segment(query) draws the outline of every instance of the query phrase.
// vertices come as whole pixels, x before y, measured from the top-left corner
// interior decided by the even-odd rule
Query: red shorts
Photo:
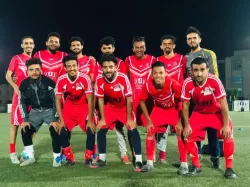
[[[150,117],[151,120],[154,126],[154,133],[165,133],[168,125],[176,126],[180,118],[180,111],[175,108],[166,109],[158,107],[155,106],[152,111]]]
[[[106,125],[101,127],[104,128],[110,128],[108,129],[113,130],[115,128],[117,120],[118,122],[119,120],[122,124],[126,124],[127,120],[127,111],[126,107],[120,108],[113,108],[108,105],[105,105],[104,108],[104,112],[106,123]],[[135,122],[135,116],[133,111],[132,114],[132,118]]]
[[[18,95],[15,93],[14,93],[12,101],[11,116],[11,124],[14,125],[18,126],[21,125],[22,121],[22,117],[21,116],[19,107],[18,102]]]
[[[80,128],[85,132],[86,132],[86,122],[88,115],[88,104],[80,105],[64,104],[63,111],[63,119],[66,127],[69,131],[73,131],[72,130],[75,126],[79,125]]]
[[[218,131],[218,137],[219,139],[223,139],[223,137],[220,133],[220,129],[222,128],[223,124],[223,118],[221,113],[209,114],[204,114],[197,112],[193,111],[191,116],[189,120],[190,122],[190,126],[192,130],[192,132],[189,138],[189,140],[200,141],[204,140],[206,136],[206,128],[210,128],[217,129]],[[233,127],[232,122],[229,118],[229,126],[231,130],[231,131],[233,135]]]

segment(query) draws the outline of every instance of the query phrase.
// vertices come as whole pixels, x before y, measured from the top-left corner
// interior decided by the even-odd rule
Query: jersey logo
[[[119,84],[116,84],[114,87],[114,91],[121,91],[121,88]]]
[[[76,90],[80,90],[84,88],[78,83],[76,85]]]
[[[207,95],[211,95],[212,93],[209,87],[206,87],[204,91],[203,92],[203,89],[201,93],[205,95],[203,96]]]

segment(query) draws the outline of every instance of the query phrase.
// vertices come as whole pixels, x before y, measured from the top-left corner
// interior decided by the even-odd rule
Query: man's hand
[[[184,127],[183,132],[184,139],[188,139],[190,135],[192,132],[192,130],[189,124],[188,125]]]
[[[223,138],[227,139],[231,137],[231,130],[229,126],[224,126],[220,129],[220,133],[225,137]]]
[[[58,130],[58,122],[51,122],[50,125],[51,126],[55,129],[56,133]]]
[[[150,119],[147,123],[146,130],[148,135],[149,134],[153,134],[154,129],[154,125],[153,125],[151,120]]]
[[[21,127],[21,131],[23,128],[23,130],[26,134],[25,130],[25,127],[28,126],[30,130],[31,127],[29,122],[22,122]]]
[[[12,79],[15,84],[16,84],[17,80],[17,78],[14,74],[12,78]]]
[[[59,122],[57,122],[57,131],[59,135],[61,131],[61,129],[65,127],[64,121],[63,120],[59,120]]]
[[[20,95],[20,91],[18,86],[15,86],[14,88],[14,92],[18,95]]]
[[[92,120],[88,120],[87,125],[87,129],[89,127],[94,135],[95,132],[96,130],[96,127],[93,121]]]
[[[99,130],[104,126],[106,126],[106,124],[105,120],[101,119],[101,121],[100,119],[96,128]]]
[[[180,119],[175,127],[176,132],[177,136],[180,136],[182,131],[183,131],[183,127],[181,121]]]
[[[89,56],[90,59],[96,61],[95,57],[91,56]]]
[[[126,125],[130,130],[137,128],[136,127],[136,123],[132,120],[127,120]]]

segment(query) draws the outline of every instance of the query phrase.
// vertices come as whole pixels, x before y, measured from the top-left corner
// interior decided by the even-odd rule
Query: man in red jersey
[[[175,80],[181,85],[182,85],[185,78],[186,70],[186,59],[184,56],[174,52],[174,50],[176,46],[175,41],[176,43],[176,39],[174,36],[170,35],[165,35],[161,37],[161,43],[160,47],[163,52],[163,55],[158,57],[157,61],[163,62],[165,64],[166,70],[167,75]],[[187,171],[187,161],[184,156],[186,153],[185,149],[180,149],[180,155],[182,155],[182,159],[179,172],[181,175],[181,173],[185,174]],[[168,133],[166,133],[164,138],[163,138],[159,141],[162,141],[162,145],[167,145],[167,141]],[[160,149],[162,153],[161,155],[166,152],[166,146],[158,146],[158,149]],[[175,129],[171,126],[170,127],[172,133]],[[182,142],[178,142],[181,145],[183,145]],[[178,141],[181,141],[181,139],[178,139]],[[165,160],[164,156],[163,159]]]
[[[97,129],[99,129],[97,136],[99,154],[99,158],[98,162],[92,164],[93,168],[99,167],[106,166],[106,134],[109,129],[113,129],[116,124],[116,121],[118,121],[122,124],[126,124],[129,133],[132,138],[132,142],[135,154],[136,159],[135,166],[134,170],[140,172],[142,167],[141,144],[141,140],[134,121],[134,116],[132,110],[132,90],[127,76],[117,71],[116,65],[117,61],[114,55],[110,55],[104,54],[100,61],[101,66],[102,64],[103,75],[98,76],[96,81],[95,90],[95,95],[98,99],[99,109],[100,115],[100,119],[98,123]]]
[[[182,129],[180,115],[180,105],[181,85],[175,80],[167,76],[165,64],[162,62],[156,61],[152,66],[152,72],[147,79],[142,91],[140,102],[140,106],[146,119],[147,123],[146,127],[147,131],[146,145],[147,159],[147,164],[143,166],[142,171],[145,172],[151,171],[153,168],[153,163],[155,147],[156,144],[155,139],[155,133],[161,134],[165,134],[168,124],[169,124],[181,130]],[[150,94],[154,101],[154,106],[150,115],[148,111],[145,102]],[[179,133],[177,133],[178,142],[178,146],[179,150],[184,149],[185,151],[184,145],[182,141]],[[180,160],[183,160],[181,153],[180,155]],[[186,157],[186,154],[183,156]]]
[[[22,81],[28,76],[27,72],[27,68],[25,64],[27,60],[31,58],[34,47],[35,47],[34,40],[31,36],[26,36],[22,38],[21,43],[21,48],[23,49],[23,53],[15,56],[11,59],[8,70],[6,74],[6,79],[11,86],[13,87],[14,91],[14,93],[12,101],[11,118],[10,135],[10,139],[9,150],[11,161],[14,164],[19,164],[20,162],[17,155],[16,150],[16,145],[15,147],[17,134],[18,127],[22,124],[22,120],[18,104],[18,98],[20,91],[19,92],[19,87]],[[14,83],[11,76],[15,75],[16,79]]]
[[[121,155],[121,161],[126,164],[131,164],[130,160],[129,162],[129,157],[127,156],[127,152],[125,136],[123,128],[123,124],[120,124],[118,121],[116,124],[116,133],[119,146],[119,148]],[[100,47],[102,54],[113,54],[115,50],[115,40],[113,37],[107,36],[105,37],[103,37],[100,41]],[[124,61],[116,57],[117,62],[116,67],[118,72],[123,73],[125,74],[126,72]],[[102,75],[103,73],[101,65],[97,62],[96,65],[96,71],[95,75]]]
[[[198,154],[198,150],[195,141],[200,141],[205,139],[206,132],[206,128],[212,128],[217,130],[219,137],[224,139],[224,149],[225,163],[226,170],[224,176],[227,178],[236,178],[236,175],[232,168],[233,157],[234,151],[234,143],[233,134],[232,123],[229,117],[228,111],[228,107],[225,90],[220,80],[215,76],[209,73],[208,62],[205,58],[197,57],[191,63],[191,68],[193,77],[186,79],[183,85],[181,97],[183,101],[183,110],[184,126],[183,133],[185,140],[185,146],[187,150],[190,154],[193,165],[190,169],[189,172],[190,175],[196,175],[201,172],[199,159]],[[190,118],[189,117],[189,107],[191,98],[195,104],[195,106]]]
[[[85,155],[85,164],[89,165],[91,161],[91,155],[92,157],[95,141],[95,126],[93,120],[93,91],[91,81],[89,77],[85,74],[79,72],[78,67],[78,61],[76,56],[69,55],[69,56],[64,57],[63,62],[65,68],[68,73],[59,77],[57,82],[56,89],[56,103],[57,113],[59,117],[59,129],[65,125],[68,131],[71,132],[74,127],[78,125],[84,131],[82,132],[87,132],[86,148]],[[63,106],[63,110],[62,112],[61,100],[63,96],[65,101]],[[71,161],[73,160],[68,160],[67,165],[72,165],[75,163]]]
[[[42,74],[50,78],[55,82],[56,82],[61,73],[63,69],[63,66],[62,61],[63,57],[67,55],[66,53],[58,50],[60,46],[60,36],[59,34],[55,32],[52,32],[48,34],[46,44],[47,48],[48,49],[39,51],[34,54],[34,58],[39,58],[42,62],[43,66],[42,67]]]
[[[83,55],[82,51],[84,46],[84,42],[83,39],[78,36],[77,37],[73,37],[68,41],[70,48],[71,52],[72,52],[77,56],[78,60],[78,71],[85,74],[89,76],[92,82],[94,82],[95,66],[95,61],[86,55]]]

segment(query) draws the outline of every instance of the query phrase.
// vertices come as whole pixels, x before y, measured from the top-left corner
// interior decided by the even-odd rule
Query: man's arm
[[[92,121],[93,119],[93,108],[94,110],[93,102],[94,104],[93,99],[93,94],[86,94],[86,96],[88,104],[88,121]]]
[[[15,82],[13,81],[12,76],[13,72],[10,70],[8,70],[6,74],[6,79],[9,84],[13,87],[14,91],[18,94],[20,93],[19,89]]]
[[[55,93],[55,89],[51,89],[50,91],[49,89],[49,93],[53,104],[53,114],[54,112],[53,116],[56,118],[57,109],[56,104],[56,98]]]
[[[103,97],[99,97],[98,100],[99,110],[101,119],[99,119],[105,121],[104,108],[104,98]]]
[[[132,100],[132,96],[128,96],[127,98],[126,96],[126,100],[127,104],[126,102],[127,114],[127,120],[132,120],[132,111],[133,105]]]
[[[221,105],[221,109],[223,120],[223,127],[228,127],[229,125],[229,119],[228,106],[227,101],[225,96],[224,98],[219,100],[219,101]]]
[[[56,111],[60,121],[63,122],[62,111],[62,102],[61,104],[62,95],[56,95]]]
[[[185,127],[189,125],[189,110],[190,102],[188,101],[183,101],[182,114],[184,122],[184,127]]]
[[[140,106],[143,113],[148,123],[150,120],[151,120],[149,115],[148,110],[145,103],[145,100],[141,100],[140,102]]]

